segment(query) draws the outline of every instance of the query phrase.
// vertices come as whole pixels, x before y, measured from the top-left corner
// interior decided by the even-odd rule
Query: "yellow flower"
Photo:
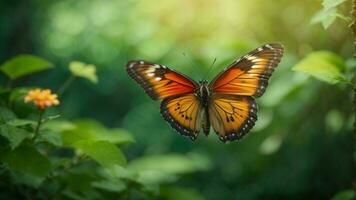
[[[39,109],[43,109],[42,110],[52,106],[59,105],[60,101],[59,103],[58,97],[56,94],[52,94],[51,90],[47,89],[42,90],[40,89],[33,89],[35,90],[30,90],[27,95],[28,96],[25,96],[24,100],[26,103],[29,102],[34,102],[34,103]]]

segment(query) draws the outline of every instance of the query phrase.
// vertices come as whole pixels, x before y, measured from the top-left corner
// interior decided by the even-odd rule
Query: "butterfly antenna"
[[[201,72],[197,71],[197,68],[193,66],[196,66],[191,58],[188,58],[188,57],[183,51],[182,55],[184,56],[188,63],[192,65],[194,70],[193,70],[195,74],[197,74],[199,77],[201,74]]]
[[[204,77],[204,80],[206,80],[206,79],[209,75],[213,69],[213,67],[217,60],[217,58],[214,58],[213,62],[212,63],[209,68],[209,69]]]

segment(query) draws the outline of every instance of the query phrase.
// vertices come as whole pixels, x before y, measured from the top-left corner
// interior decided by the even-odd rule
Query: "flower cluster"
[[[38,108],[43,110],[49,107],[57,105],[60,103],[56,94],[52,94],[51,90],[47,89],[42,90],[40,89],[33,89],[35,90],[30,90],[27,95],[24,99],[26,103],[29,102],[33,102]]]

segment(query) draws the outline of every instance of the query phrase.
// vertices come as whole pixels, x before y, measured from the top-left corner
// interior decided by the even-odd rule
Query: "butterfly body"
[[[254,99],[261,96],[265,91],[268,84],[268,80],[283,55],[283,47],[279,44],[267,44],[258,48],[234,62],[215,77],[210,83],[206,79],[198,83],[188,77],[165,66],[143,61],[130,61],[127,65],[127,72],[136,82],[140,84],[148,95],[154,100],[161,100],[161,115],[177,132],[194,140],[196,139],[201,127],[205,135],[208,135],[212,126],[222,142],[238,140],[242,138],[254,125],[257,118],[257,105]]]
[[[209,112],[209,108],[210,94],[211,92],[208,85],[208,81],[207,80],[203,80],[199,82],[199,89],[196,94],[198,96],[202,106],[203,106],[203,112],[202,110],[203,117],[202,128],[205,135],[208,136],[210,131],[210,125]]]

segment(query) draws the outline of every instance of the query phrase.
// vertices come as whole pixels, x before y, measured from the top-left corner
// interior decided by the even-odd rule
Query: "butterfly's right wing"
[[[189,94],[176,97],[171,97],[166,99],[162,101],[161,106],[161,113],[163,117],[171,126],[173,128],[182,135],[187,136],[194,140],[197,138],[200,128],[200,119],[202,108],[200,101],[195,94]]]
[[[268,84],[268,81],[277,66],[281,60],[284,50],[283,45],[276,43],[274,44],[267,44],[260,47],[254,50],[233,63],[214,78],[214,79],[209,85],[213,93],[236,95],[258,97],[262,96],[265,91]]]

